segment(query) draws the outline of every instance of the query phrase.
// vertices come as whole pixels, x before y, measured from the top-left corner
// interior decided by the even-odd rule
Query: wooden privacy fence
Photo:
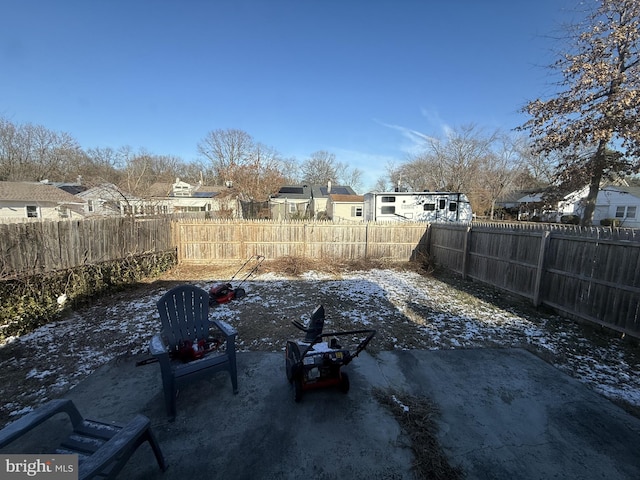
[[[356,223],[342,224],[318,221],[292,221],[280,222],[268,220],[242,221],[226,220],[179,220],[173,223],[173,237],[177,250],[179,263],[192,264],[237,263],[254,255],[262,255],[269,260],[288,256],[319,259],[353,259],[366,258],[387,259],[393,261],[406,261],[426,250],[425,237],[426,227],[424,223]]]
[[[151,252],[169,251],[173,248],[171,238],[171,222],[169,218],[139,219],[120,217],[100,217],[102,218],[68,221],[0,224],[0,279],[50,272],[125,258],[129,256]]]
[[[615,230],[599,228],[584,229],[567,227],[518,227],[513,225],[477,224],[470,226],[456,226],[448,224],[431,224],[428,235],[429,253],[435,262],[459,273],[465,278],[471,278],[530,299],[536,306],[544,304],[568,315],[606,326],[635,337],[640,337],[640,233],[636,230]]]
[[[159,218],[135,219],[118,217],[72,221],[7,224],[0,225],[0,280],[117,260],[150,252],[177,251],[179,263],[192,265],[238,263],[254,255],[262,255],[269,259],[291,256],[323,260],[366,259],[384,259],[401,262],[429,255],[436,263],[470,278],[530,299],[534,305],[547,305],[567,315],[591,321],[640,338],[640,231],[594,228],[587,230],[569,226],[496,224],[478,224],[466,225],[410,223],[357,223],[341,224],[329,222],[208,220]]]

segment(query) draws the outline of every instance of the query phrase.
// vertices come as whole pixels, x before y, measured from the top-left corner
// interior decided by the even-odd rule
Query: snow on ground
[[[272,273],[261,274],[244,283],[247,297],[214,307],[213,314],[239,330],[237,344],[240,351],[282,351],[287,339],[300,335],[291,325],[292,320],[307,321],[315,305],[322,303],[327,313],[325,328],[335,331],[368,328],[375,328],[378,333],[367,349],[371,353],[393,349],[446,349],[519,347],[528,349],[608,398],[640,408],[640,379],[637,374],[640,363],[640,350],[637,345],[609,332],[602,332],[553,315],[534,310],[524,302],[506,299],[496,291],[458,280],[440,279],[410,271],[377,269],[344,273],[338,277],[318,272],[308,272],[294,279]],[[42,327],[23,337],[11,339],[0,347],[0,426],[44,401],[64,394],[102,365],[112,360],[147,355],[149,339],[159,328],[155,302],[171,285],[158,282],[146,287],[99,299],[94,305],[78,309],[59,321]],[[192,282],[206,289],[216,282],[202,280]]]

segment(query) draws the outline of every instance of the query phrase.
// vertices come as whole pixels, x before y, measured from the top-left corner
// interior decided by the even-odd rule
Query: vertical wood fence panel
[[[180,219],[173,223],[179,262],[185,264],[236,263],[253,255],[262,255],[269,260],[289,256],[329,260],[342,259],[375,258],[402,261],[408,260],[419,250],[426,252],[426,225],[422,223],[398,223],[392,224],[358,223],[340,224],[329,222],[305,222],[301,221],[281,222],[264,220],[246,221],[200,220]]]
[[[640,236],[634,231],[605,229],[593,227],[587,229],[561,226],[519,227],[512,225],[475,225],[471,228],[463,226],[432,224],[430,250],[434,262],[471,278],[532,300],[533,305],[545,304],[564,314],[606,326],[640,338]],[[465,258],[468,265],[463,269]]]
[[[263,255],[268,259],[290,256],[329,260],[366,258],[406,261],[413,258],[423,259],[427,253],[437,264],[471,278],[530,299],[534,305],[547,305],[567,315],[607,326],[640,338],[640,234],[637,230],[569,227],[560,225],[494,224],[474,223],[470,225],[407,223],[358,223],[248,221],[156,218],[135,219],[118,217],[54,222],[32,222],[0,225],[0,279],[12,278],[125,258],[131,255],[177,249],[179,263],[192,265],[230,263],[237,264],[254,255]]]
[[[31,275],[126,258],[127,256],[152,252],[168,251],[174,248],[171,233],[171,222],[169,218],[147,219],[135,219],[119,217],[51,222],[12,223],[0,225],[0,279]]]

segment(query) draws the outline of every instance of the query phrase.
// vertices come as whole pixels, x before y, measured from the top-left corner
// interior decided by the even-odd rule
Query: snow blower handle
[[[293,320],[292,323],[295,327],[305,332],[309,331],[308,330],[302,323],[297,320]]]

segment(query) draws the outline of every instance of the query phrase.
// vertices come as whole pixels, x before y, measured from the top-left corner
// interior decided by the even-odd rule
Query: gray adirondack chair
[[[29,452],[11,451],[10,444],[55,415],[63,413],[69,416],[73,431],[59,447],[43,445],[43,450],[52,454],[78,454],[78,479],[102,478],[111,479],[115,478],[138,447],[147,441],[150,445],[162,472],[167,468],[164,457],[151,429],[149,419],[142,415],[137,415],[128,423],[122,426],[83,418],[71,400],[67,399],[50,400],[38,408],[4,427],[0,432],[0,448],[4,448],[6,453],[24,454]]]
[[[181,285],[166,292],[157,303],[162,329],[161,333],[154,336],[150,343],[150,351],[160,365],[167,414],[171,422],[176,417],[176,398],[178,390],[184,384],[195,381],[220,371],[227,371],[230,376],[234,395],[238,392],[235,341],[237,333],[234,328],[222,321],[209,319],[209,295],[204,289],[190,285]],[[210,338],[212,333],[223,336],[223,345],[199,358],[186,362],[175,356],[185,341],[194,342]]]

